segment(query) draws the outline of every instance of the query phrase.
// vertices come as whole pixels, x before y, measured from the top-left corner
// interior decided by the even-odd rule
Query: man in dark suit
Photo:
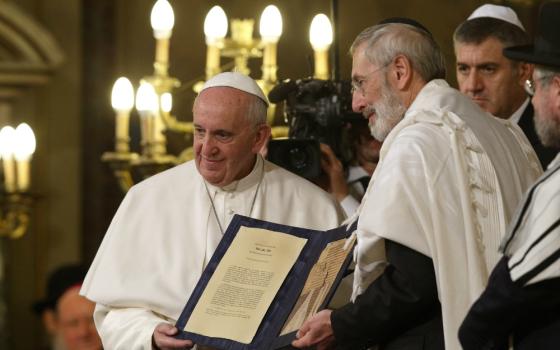
[[[459,25],[453,36],[456,59],[456,72],[459,89],[486,111],[502,119],[507,119],[519,125],[535,150],[544,169],[556,155],[554,151],[543,146],[536,133],[533,120],[534,109],[524,91],[524,84],[531,76],[534,67],[527,62],[511,60],[503,56],[502,51],[505,47],[529,44],[530,40],[523,26],[514,11],[509,7],[486,4],[476,9],[465,22]]]
[[[493,349],[507,349],[512,342],[515,350],[530,349],[558,349],[560,341],[560,153],[551,163],[548,169],[528,192],[510,226],[511,230],[502,244],[501,251],[505,254],[490,276],[487,288],[471,308],[460,329],[459,336],[464,350]],[[560,18],[560,1],[543,4],[539,19],[539,33],[533,46],[520,46],[504,49],[504,55],[512,59],[531,62],[535,64],[532,82],[527,88],[535,109],[535,124],[538,135],[544,145],[560,151],[560,34],[556,28]]]

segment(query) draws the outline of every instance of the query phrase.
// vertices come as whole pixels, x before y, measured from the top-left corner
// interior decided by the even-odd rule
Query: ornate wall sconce
[[[63,53],[53,36],[14,2],[8,1],[0,1],[0,45],[3,49],[0,53],[0,117],[2,124],[9,123],[12,119],[12,111],[17,100],[24,99],[29,90],[45,84],[49,81],[50,76],[63,61]],[[30,127],[26,124],[20,124],[16,129],[6,126],[0,132],[0,154],[2,165],[3,186],[0,186],[0,237],[19,238],[25,234],[29,224],[31,207],[33,203],[33,198],[29,191],[30,181],[30,162],[35,149],[35,137]],[[0,294],[0,349],[3,344],[3,326],[2,297]],[[0,267],[2,263],[3,255],[0,250]],[[0,289],[4,280],[0,275]]]
[[[3,127],[0,131],[0,155],[2,160],[2,164],[4,180],[4,185],[1,196],[0,237],[18,238],[24,235],[27,230],[29,222],[29,214],[33,199],[29,192],[30,180],[30,162],[36,146],[36,142],[34,134],[31,128],[26,123],[22,123],[15,129],[10,126]]]

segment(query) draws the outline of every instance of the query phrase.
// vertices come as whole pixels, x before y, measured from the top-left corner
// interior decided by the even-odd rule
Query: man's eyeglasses
[[[360,95],[365,96],[365,86],[370,79],[371,76],[375,73],[387,67],[389,65],[387,64],[384,65],[368,73],[363,77],[358,79],[353,78],[351,82],[351,92],[352,94],[357,93],[362,94]]]

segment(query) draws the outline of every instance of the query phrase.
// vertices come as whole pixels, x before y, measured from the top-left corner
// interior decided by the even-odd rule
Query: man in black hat
[[[472,306],[459,331],[459,337],[464,349],[502,349],[513,343],[514,349],[558,349],[560,342],[560,157],[558,153],[546,171],[527,193],[510,226],[510,231],[501,246],[504,256],[493,271],[486,289],[481,296]],[[535,109],[535,128],[543,145],[560,150],[560,32],[556,29],[560,19],[560,2],[549,2],[542,6],[539,18],[539,33],[533,45],[511,47],[504,50],[504,55],[510,59],[530,62],[535,64],[532,83],[525,86]]]
[[[102,349],[101,341],[94,325],[93,318],[94,303],[79,295],[79,291],[87,270],[83,265],[65,265],[54,271],[49,277],[47,284],[47,295],[45,299],[37,302],[33,305],[33,310],[41,316],[45,327],[52,339],[51,350],[98,350]]]

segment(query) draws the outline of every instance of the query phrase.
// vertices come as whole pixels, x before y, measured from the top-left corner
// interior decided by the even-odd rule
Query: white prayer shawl
[[[524,192],[542,171],[536,155],[519,127],[492,117],[442,80],[433,80],[424,87],[406,113],[403,119],[390,133],[382,146],[380,159],[360,208],[357,233],[356,264],[353,298],[362,293],[379,274],[384,266],[384,239],[395,241],[428,256],[433,260],[442,310],[446,350],[460,349],[456,333],[471,304],[483,290],[490,272],[499,259],[498,247],[516,207]]]
[[[516,216],[512,223],[508,237],[504,242],[505,255],[509,257],[508,264],[512,280],[524,285],[528,285],[554,278],[560,278],[560,152],[543,175],[527,193],[525,199],[519,207]]]
[[[151,338],[155,325],[166,320],[173,323],[179,316],[221,237],[220,231],[202,178],[191,161],[149,178],[130,189],[114,217],[83,284],[81,294],[96,302],[95,321],[106,349],[151,349]],[[224,230],[235,213],[284,224],[322,230],[337,227],[342,219],[342,212],[334,200],[329,194],[307,181],[258,157],[254,169],[248,176],[223,189],[208,185]],[[250,210],[254,198],[255,202],[252,214]]]

